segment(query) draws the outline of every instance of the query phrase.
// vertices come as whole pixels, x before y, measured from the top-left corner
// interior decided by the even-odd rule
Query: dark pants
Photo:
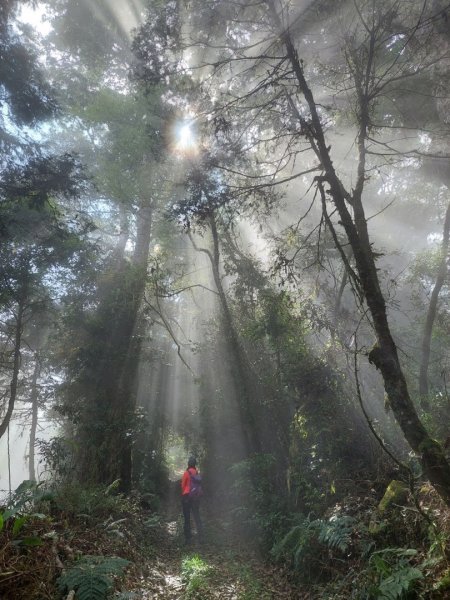
[[[201,541],[202,537],[202,532],[203,534],[202,524],[199,511],[199,500],[196,498],[191,498],[187,495],[182,495],[182,504],[184,520],[184,532],[186,543],[190,543],[192,538],[190,516],[191,512],[192,512],[194,519],[198,536]]]

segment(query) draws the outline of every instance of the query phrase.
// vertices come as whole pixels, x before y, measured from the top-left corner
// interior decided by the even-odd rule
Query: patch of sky
[[[47,17],[47,7],[40,3],[35,4],[24,4],[21,8],[18,17],[19,22],[30,26],[38,33],[44,37],[48,35],[52,29],[51,23]]]

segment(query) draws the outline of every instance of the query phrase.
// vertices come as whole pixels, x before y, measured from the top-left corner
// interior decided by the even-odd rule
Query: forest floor
[[[50,600],[72,598],[113,598],[117,600],[257,600],[286,599],[311,600],[318,597],[301,591],[290,580],[286,571],[264,559],[257,549],[257,540],[246,538],[233,527],[220,507],[206,500],[201,508],[204,525],[204,542],[200,545],[194,536],[192,545],[186,546],[184,542],[179,483],[174,482],[170,492],[158,511],[146,506],[142,498],[127,498],[111,494],[103,489],[86,490],[71,486],[53,495],[51,502],[41,501],[41,512],[8,519],[0,529],[0,600]],[[109,580],[116,590],[111,597],[106,591],[90,595],[80,589],[100,584],[109,573],[113,576]],[[115,556],[128,562],[123,568],[106,572],[101,564],[114,564]]]
[[[439,599],[450,598],[450,565],[448,554],[450,514],[431,489],[423,487],[420,498],[436,520],[437,526],[432,531],[412,507],[394,506],[390,515],[386,513],[379,533],[369,531],[378,504],[375,497],[352,497],[345,500],[345,514],[354,517],[355,530],[347,553],[333,552],[328,545],[308,543],[307,563],[301,563],[315,575],[312,583],[294,581],[294,570],[283,569],[258,550],[259,541],[237,528],[229,510],[206,498],[201,509],[205,530],[204,543],[199,544],[195,537],[192,546],[184,545],[179,483],[175,481],[157,512],[158,499],[153,495],[125,497],[108,488],[65,487],[40,500],[33,512],[10,516],[0,524],[0,600],[49,600],[75,598],[129,600],[323,600],[334,598],[400,598],[404,591],[414,587],[414,598]],[[89,592],[94,585],[105,588],[94,596]],[[389,595],[383,594],[389,583]]]
[[[172,499],[166,507],[161,521],[154,532],[154,538],[149,548],[149,555],[142,557],[143,561],[139,567],[140,575],[128,579],[126,586],[127,590],[133,592],[132,598],[147,600],[184,600],[188,599],[255,600],[288,599],[308,600],[313,597],[307,592],[302,592],[289,581],[287,574],[275,566],[267,563],[254,548],[250,540],[243,541],[228,531],[212,508],[207,505],[203,507],[203,518],[205,525],[205,541],[200,545],[194,536],[192,545],[186,546],[183,539],[183,527],[180,503]]]

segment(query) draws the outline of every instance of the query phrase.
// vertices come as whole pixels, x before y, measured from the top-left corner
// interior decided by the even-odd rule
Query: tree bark
[[[437,313],[437,309],[439,294],[448,274],[448,265],[447,265],[449,245],[450,223],[450,203],[447,208],[444,223],[440,262],[437,277],[431,295],[424,327],[421,348],[421,356],[419,380],[419,390],[421,405],[424,410],[429,410],[430,407],[428,397],[429,390],[428,377],[428,372],[430,360],[431,342],[433,327]]]
[[[7,411],[0,426],[0,438],[3,436],[7,429],[11,419],[17,395],[18,381],[21,358],[21,343],[23,331],[23,325],[26,297],[27,282],[26,280],[20,294],[17,311],[14,341],[13,364],[12,378],[10,385],[10,392]]]
[[[145,286],[152,225],[152,202],[143,198],[137,211],[135,248],[131,262],[123,257],[126,223],[122,222],[122,234],[119,238],[110,268],[101,279],[99,294],[100,300],[95,319],[95,334],[103,337],[98,351],[100,355],[81,377],[85,396],[85,408],[81,416],[79,430],[81,437],[79,467],[79,477],[84,482],[107,484],[119,479],[121,492],[127,493],[131,489],[132,473],[132,453],[134,417],[136,394],[135,384],[136,370],[139,362],[140,340],[136,333]]]
[[[36,351],[35,356],[35,363],[32,380],[31,389],[31,403],[32,407],[29,446],[29,459],[28,463],[29,467],[29,478],[32,482],[36,480],[35,463],[35,451],[36,435],[38,420],[38,389],[37,382],[40,375],[41,366],[38,353]]]
[[[131,434],[136,400],[135,380],[137,369],[139,363],[140,341],[137,330],[140,309],[145,288],[147,267],[151,236],[152,224],[152,207],[150,201],[143,201],[138,211],[136,240],[131,270],[128,274],[129,278],[125,292],[126,305],[122,307],[117,317],[115,328],[115,344],[121,351],[116,365],[113,379],[114,385],[108,384],[110,404],[111,429],[110,438],[105,443],[108,453],[104,477],[107,483],[115,479],[120,479],[120,490],[125,493],[130,491],[132,483],[132,448],[133,442]]]

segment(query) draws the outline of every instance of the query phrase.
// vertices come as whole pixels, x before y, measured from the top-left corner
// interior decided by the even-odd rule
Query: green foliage
[[[90,556],[85,556],[80,559],[69,569],[57,579],[57,583],[58,587],[62,593],[66,593],[71,590],[75,590],[77,599],[80,600],[106,600],[108,593],[113,589],[113,581],[112,576],[117,576],[122,574],[129,562],[124,559],[116,557]]]
[[[327,546],[332,550],[338,550],[345,553],[351,542],[351,535],[353,531],[355,521],[353,517],[347,516],[333,516],[327,521],[318,520],[315,528],[317,533],[318,541]]]
[[[303,518],[299,524],[292,527],[286,535],[272,547],[271,553],[275,560],[285,560],[293,564],[296,569],[303,569],[306,563],[310,564],[325,550],[343,553],[349,548],[356,520],[349,516],[335,516],[327,520],[319,519],[311,521],[309,517]]]
[[[21,483],[14,493],[9,503],[3,512],[0,513],[0,533],[9,525],[13,539],[12,544],[29,547],[40,546],[43,542],[39,536],[31,535],[27,535],[21,538],[17,538],[27,523],[35,519],[43,519],[47,516],[33,510],[39,503],[52,498],[52,494],[46,490],[42,488],[42,483],[26,480]]]
[[[434,589],[441,591],[446,591],[450,590],[450,569],[447,569],[444,573],[442,577],[437,581],[434,587]]]
[[[157,528],[161,526],[161,516],[157,514],[154,514],[149,517],[143,521],[143,524],[146,528],[151,529]]]
[[[202,591],[206,589],[208,584],[208,578],[212,572],[212,567],[205,562],[199,555],[192,555],[194,556],[183,558],[181,570],[183,582],[186,586],[185,591],[186,598],[192,598],[202,593]]]
[[[133,509],[131,501],[125,497],[119,494],[113,494],[114,489],[110,486],[83,486],[79,484],[69,484],[59,487],[54,496],[54,501],[57,508],[64,513],[74,516],[81,517],[87,519],[98,519]]]
[[[418,580],[423,578],[423,573],[419,568],[410,564],[410,559],[417,555],[417,550],[413,549],[393,548],[386,548],[372,554],[369,561],[371,569],[375,576],[376,582],[370,589],[371,597],[381,600],[397,600],[405,597],[406,594],[413,589],[414,585]]]
[[[231,466],[230,470],[234,480],[232,488],[234,493],[231,500],[234,506],[232,513],[241,534],[246,530],[249,535],[259,537],[259,541],[268,548],[272,545],[273,539],[286,525],[286,496],[282,493],[283,489],[282,482],[278,480],[281,476],[276,467],[276,458],[270,454],[258,454]]]

